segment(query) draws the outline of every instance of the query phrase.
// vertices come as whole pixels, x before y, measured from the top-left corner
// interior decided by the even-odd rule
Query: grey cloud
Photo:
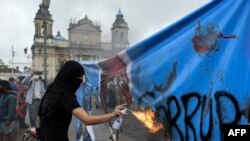
[[[70,18],[76,18],[77,21],[83,18],[87,14],[89,18],[94,21],[100,21],[101,23],[102,35],[103,41],[108,42],[111,35],[110,30],[114,21],[119,8],[120,6],[125,19],[128,24],[130,29],[129,33],[130,37],[129,38],[132,45],[153,34],[163,28],[186,15],[197,9],[203,5],[209,2],[209,0],[51,0],[50,11],[53,17],[54,22],[53,29],[53,34],[56,35],[56,33],[59,29],[64,37],[68,38],[67,30]],[[42,0],[10,0],[6,1],[0,1],[0,10],[5,12],[1,18],[0,23],[0,30],[1,34],[0,43],[1,41],[0,50],[0,58],[5,60],[6,64],[10,60],[11,54],[11,46],[13,45],[16,52],[16,56],[14,59],[22,61],[28,60],[24,56],[23,50],[26,46],[30,48],[33,42],[34,28],[33,21],[36,13]]]

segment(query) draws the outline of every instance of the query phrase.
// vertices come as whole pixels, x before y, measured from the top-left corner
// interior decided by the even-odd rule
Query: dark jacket
[[[8,92],[10,93],[3,94],[1,98],[0,99],[0,104],[1,109],[0,109],[2,114],[0,116],[1,116],[0,118],[0,122],[2,122],[6,120],[9,120],[14,121],[16,118],[16,108],[17,104],[16,93],[12,92]]]

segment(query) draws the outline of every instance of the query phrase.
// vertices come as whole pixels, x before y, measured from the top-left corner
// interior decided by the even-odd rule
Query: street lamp
[[[12,45],[12,76],[13,74],[13,62],[14,64],[13,59],[14,58],[15,54],[13,47]]]
[[[44,12],[43,19],[43,27],[42,25],[43,31],[44,45],[44,79],[47,83],[47,54],[46,45],[47,31],[47,25],[45,13]]]
[[[32,57],[29,53],[28,55],[28,51],[27,46],[25,49],[24,47],[24,51],[26,58],[27,56],[27,59],[28,71],[31,67],[31,65],[29,61],[29,58],[33,58]]]
[[[27,53],[27,48],[28,47],[24,48],[24,52],[26,56]]]

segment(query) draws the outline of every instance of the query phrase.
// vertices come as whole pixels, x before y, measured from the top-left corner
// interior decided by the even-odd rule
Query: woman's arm
[[[125,115],[120,111],[125,108],[126,104],[122,104],[124,105],[119,105],[115,107],[115,110],[111,113],[100,115],[93,116],[89,116],[86,111],[79,107],[74,109],[72,112],[72,114],[87,125],[94,125],[103,123],[108,121],[112,119],[117,116],[121,116]]]

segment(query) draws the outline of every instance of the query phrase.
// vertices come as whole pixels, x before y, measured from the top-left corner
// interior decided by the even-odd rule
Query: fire
[[[155,116],[154,112],[150,109],[148,109],[144,112],[139,111],[137,112],[132,112],[133,115],[139,120],[148,128],[149,128],[149,132],[154,133],[155,133],[162,128],[163,128],[162,124],[157,122]]]

